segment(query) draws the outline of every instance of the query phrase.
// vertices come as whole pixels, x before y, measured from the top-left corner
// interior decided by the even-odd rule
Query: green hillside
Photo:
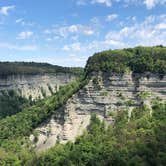
[[[72,73],[70,74],[80,75],[83,71],[83,69],[78,67],[74,68],[75,67],[63,67],[55,65],[52,65],[47,63],[43,63],[27,62],[0,62],[0,76],[4,76],[16,74],[36,74],[53,73]]]
[[[138,106],[132,111],[130,120],[128,120],[128,110],[119,110],[115,117],[115,124],[106,128],[105,123],[100,121],[95,114],[91,114],[91,123],[88,129],[82,136],[78,137],[74,143],[70,142],[64,145],[58,143],[52,148],[45,152],[37,155],[32,145],[29,140],[29,136],[37,126],[48,119],[59,108],[64,105],[71,96],[86,85],[89,81],[89,77],[82,77],[65,86],[61,87],[59,91],[50,97],[37,101],[31,105],[25,105],[21,107],[22,111],[7,117],[0,120],[0,165],[5,166],[87,166],[166,166],[166,102],[157,99],[152,103],[152,110],[148,109],[145,105]],[[166,75],[166,47],[139,47],[120,50],[111,50],[98,53],[89,58],[85,69],[86,75],[90,75],[93,72],[97,72],[101,71],[106,72],[112,72],[123,73],[127,71],[132,71],[135,73],[141,73],[148,72],[157,73],[162,75]],[[18,67],[15,73],[20,73],[32,74],[33,72],[32,68],[37,70],[33,74],[40,73],[55,71],[50,65],[46,64],[41,67],[39,64],[34,64],[28,63],[23,67]],[[1,73],[10,74],[12,69],[5,71],[4,67]],[[18,99],[18,103],[21,105],[25,103],[20,99]],[[18,97],[14,96],[10,101]],[[17,63],[12,63],[16,66]],[[40,66],[39,69],[36,65]],[[68,71],[64,69],[63,71]]]
[[[102,124],[99,119],[98,120],[94,114],[91,118],[91,123],[89,127],[89,131],[82,136],[78,138],[75,143],[70,143],[63,145],[58,144],[53,148],[42,154],[34,161],[35,165],[41,166],[48,165],[53,166],[57,165],[60,166],[64,165],[73,166],[79,165],[80,166],[106,166],[110,165],[115,166],[164,166],[166,163],[166,103],[162,104],[157,102],[153,106],[153,113],[151,117],[149,110],[143,107],[135,110],[129,123],[127,120],[128,115],[126,111],[122,111],[118,112],[116,119],[116,123],[114,127],[110,126],[107,130],[103,122]]]
[[[10,116],[17,113],[22,111],[24,107],[27,107],[33,104],[34,102],[31,100],[29,100],[19,95],[16,91],[12,90],[9,90],[7,91],[4,90],[0,92],[0,119],[7,117],[5,116]]]
[[[149,72],[162,74],[166,74],[166,47],[161,46],[157,46],[155,47],[138,47],[125,49],[119,50],[110,50],[97,53],[93,56],[89,58],[86,67],[86,72],[89,74],[93,72],[103,71],[104,72],[108,72],[123,73],[128,71],[132,71],[135,73],[142,73]]]

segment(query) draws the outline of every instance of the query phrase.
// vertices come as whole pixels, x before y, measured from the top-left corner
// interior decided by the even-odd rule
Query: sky
[[[84,66],[89,56],[91,56],[95,53],[104,50],[140,46],[166,45],[166,0],[0,0],[0,61],[24,61],[47,62],[53,64],[64,66]]]

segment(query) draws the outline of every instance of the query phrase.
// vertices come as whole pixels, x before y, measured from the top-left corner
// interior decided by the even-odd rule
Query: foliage
[[[161,47],[155,46],[157,47],[139,47],[131,48],[120,50],[110,50],[97,53],[93,56],[89,58],[85,69],[87,74],[89,74],[93,72],[97,72],[101,71],[105,72],[122,73],[130,71],[132,71],[135,73],[143,73],[148,72],[164,74],[166,73],[166,47]]]
[[[1,77],[5,77],[9,75],[29,74],[36,74],[53,73],[70,73],[78,76],[83,73],[83,69],[78,67],[74,68],[70,67],[63,67],[55,65],[52,65],[47,63],[43,63],[27,62],[0,62],[0,75]]]
[[[52,96],[54,93],[54,91],[49,83],[48,85],[47,83],[48,89],[50,92]]]
[[[46,92],[44,88],[42,86],[41,89],[41,93],[44,98],[46,97]]]
[[[106,91],[104,91],[99,94],[102,96],[108,96],[108,92]]]
[[[5,90],[0,92],[0,119],[7,117],[5,116],[10,116],[17,113],[22,111],[24,107],[26,107],[32,105],[33,103],[32,101],[25,98],[19,95],[16,91],[12,90],[5,91]]]
[[[4,118],[5,119],[0,120],[0,165],[4,166],[8,165],[15,166],[25,165],[30,166],[28,165],[33,165],[35,158],[36,160],[36,155],[33,149],[32,145],[29,141],[29,136],[32,132],[34,133],[35,137],[35,141],[37,141],[38,137],[38,133],[33,131],[33,129],[37,127],[38,125],[51,116],[52,112],[53,113],[67,101],[69,97],[70,97],[86,84],[88,80],[85,79],[81,77],[80,78],[76,80],[65,86],[61,87],[59,91],[54,94],[53,96],[40,100],[36,101],[33,106],[30,106],[24,107],[22,111],[12,116]]]
[[[146,91],[147,92],[142,92],[137,96],[141,99],[145,99],[151,96],[151,93]]]
[[[138,108],[137,116],[133,116],[129,123],[125,117],[127,117],[127,112],[123,111],[120,111],[117,116],[115,126],[106,128],[103,122],[102,122],[94,115],[92,115],[91,122],[89,127],[89,131],[82,136],[76,139],[76,143],[68,143],[65,145],[61,145],[59,144],[39,156],[34,165],[42,166],[43,165],[56,165],[58,166],[63,165],[98,166],[105,166],[109,165],[122,166],[144,165],[149,166],[153,165],[155,166],[159,165],[164,166],[166,162],[166,144],[165,140],[166,136],[166,104],[157,103],[157,104],[153,106],[153,115],[154,116],[150,117],[148,112],[142,108]]]
[[[74,81],[71,83],[64,86],[54,95],[45,99],[39,101],[34,105],[30,107],[26,107],[19,113],[10,117],[0,120],[0,144],[2,144],[3,140],[26,136],[30,134],[34,128],[49,117],[55,111],[65,103],[69,97],[70,97],[82,87],[86,84],[86,80],[80,80]]]
[[[14,115],[4,118],[0,120],[0,165],[4,166],[8,165],[15,166],[32,166],[43,166],[47,165],[52,166],[72,166],[76,165],[83,166],[109,166],[135,166],[139,165],[144,166],[165,166],[166,162],[166,104],[159,101],[153,103],[151,115],[149,109],[144,105],[132,110],[130,121],[128,121],[128,110],[120,110],[116,113],[111,113],[109,114],[115,118],[115,124],[112,126],[108,126],[103,122],[100,121],[94,113],[91,117],[91,122],[88,127],[88,131],[81,136],[77,138],[75,142],[69,142],[66,144],[60,144],[58,143],[52,148],[43,153],[36,155],[29,141],[29,136],[37,126],[50,117],[60,107],[64,105],[68,99],[88,82],[88,79],[81,78],[65,86],[61,86],[58,92],[57,92],[52,96],[38,101],[31,106],[22,107],[22,111]],[[166,73],[166,47],[136,47],[135,49],[111,50],[96,54],[88,60],[85,71],[87,75],[92,73],[102,71],[123,73],[131,70],[135,73],[139,73],[150,72],[164,74]],[[47,64],[22,63],[23,68],[15,67],[12,73],[11,71],[11,67],[5,72],[4,65],[0,64],[0,75],[6,75],[16,73],[36,74],[50,71],[54,72],[55,70]],[[95,85],[100,83],[97,77],[92,81]],[[133,105],[132,101],[127,101],[126,105]],[[147,97],[150,95],[146,93],[142,97]],[[38,133],[34,133],[36,141]],[[118,97],[123,97],[121,93]],[[17,63],[12,63],[16,66]],[[33,66],[32,71],[30,66]],[[37,64],[37,70],[35,68]]]

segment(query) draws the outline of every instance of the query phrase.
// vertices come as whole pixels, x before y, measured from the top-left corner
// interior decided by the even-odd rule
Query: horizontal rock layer
[[[13,75],[5,77],[1,77],[0,80],[0,90],[15,90],[21,94],[22,95],[28,98],[30,96],[32,96],[33,99],[39,98],[43,98],[43,94],[44,95],[48,96],[51,95],[51,91],[55,92],[56,91],[57,91],[59,86],[62,85],[64,85],[75,79],[75,76],[70,74],[58,73],[59,74],[55,74],[31,75]]]
[[[36,149],[37,151],[41,151],[49,148],[55,145],[56,141],[63,143],[69,141],[74,141],[76,137],[82,134],[84,130],[86,130],[90,122],[90,117],[93,112],[97,114],[99,118],[104,120],[108,124],[114,124],[114,114],[119,110],[128,110],[128,114],[129,120],[133,108],[142,104],[146,104],[150,110],[151,102],[157,98],[166,101],[166,77],[161,78],[159,75],[151,74],[150,75],[140,74],[133,75],[132,73],[128,74],[113,74],[101,73],[96,76],[93,76],[87,85],[77,93],[72,96],[63,107],[56,111],[54,115],[50,119],[39,126],[36,130],[39,134],[37,143],[35,143]],[[34,141],[34,136],[31,134],[31,140]]]

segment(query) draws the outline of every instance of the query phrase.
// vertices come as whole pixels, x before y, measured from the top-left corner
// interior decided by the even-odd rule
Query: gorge
[[[97,53],[88,59],[85,69],[72,68],[72,70],[61,68],[62,72],[52,72],[52,66],[50,73],[50,68],[45,68],[39,71],[38,67],[34,70],[36,74],[27,73],[28,69],[19,75],[12,75],[4,77],[4,72],[2,78],[0,79],[1,91],[11,89],[15,90],[28,99],[31,94],[31,104],[24,105],[19,112],[6,116],[0,120],[0,154],[4,154],[0,158],[0,164],[3,165],[10,163],[17,165],[111,165],[115,165],[119,162],[119,165],[157,165],[159,162],[161,166],[166,162],[165,157],[165,148],[166,100],[166,47],[156,46],[154,47],[140,47],[117,50],[110,50]],[[55,91],[49,90],[56,86]],[[20,74],[22,70],[16,71]],[[46,91],[44,96],[42,91]]]

